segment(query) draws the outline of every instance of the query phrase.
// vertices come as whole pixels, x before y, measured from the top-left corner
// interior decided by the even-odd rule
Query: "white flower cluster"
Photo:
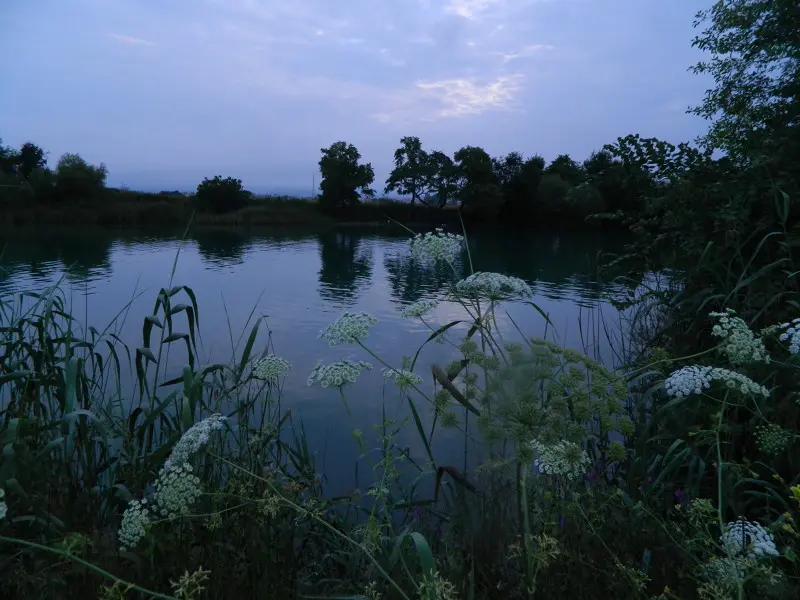
[[[726,309],[726,312],[711,312],[710,316],[719,320],[712,329],[712,335],[724,339],[723,350],[732,364],[736,365],[745,364],[749,362],[769,362],[770,358],[762,340],[756,337],[744,320],[736,316],[734,309]]]
[[[393,379],[398,387],[403,388],[421,384],[423,379],[410,370],[402,369],[385,368],[382,372],[383,376],[388,379]]]
[[[227,418],[219,414],[214,414],[196,424],[186,431],[173,449],[171,454],[164,464],[164,469],[169,469],[175,465],[183,465],[188,462],[191,455],[192,455],[209,442],[209,436],[212,431],[222,429]]]
[[[365,312],[356,313],[344,312],[337,320],[330,324],[323,330],[319,333],[319,338],[326,339],[331,347],[336,345],[354,343],[367,337],[369,333],[369,328],[378,322],[377,318]]]
[[[8,508],[4,500],[5,496],[5,490],[2,488],[0,488],[0,519],[5,518]]]
[[[425,315],[438,306],[438,301],[429,299],[425,300],[420,300],[409,305],[401,311],[401,316],[405,318],[419,318]]]
[[[665,382],[665,388],[668,395],[679,398],[692,395],[698,395],[710,387],[713,380],[724,382],[727,387],[737,390],[745,394],[761,395],[766,397],[770,394],[765,387],[754,382],[746,376],[736,372],[725,369],[706,366],[688,366],[674,371]]]
[[[346,359],[325,365],[319,364],[313,369],[307,381],[307,385],[312,386],[316,380],[322,388],[332,387],[340,387],[350,383],[355,383],[362,370],[373,370],[373,365],[364,361],[353,361],[349,359]]]
[[[720,542],[729,556],[737,556],[744,555],[750,558],[769,556],[779,556],[773,537],[769,532],[758,523],[747,521],[741,518],[736,521],[727,524],[725,530],[720,538]]]
[[[437,228],[434,232],[428,232],[424,234],[416,234],[409,242],[411,253],[414,258],[422,262],[433,261],[431,262],[441,261],[452,263],[459,254],[464,242],[464,237],[460,235],[454,234],[444,233],[441,228]]]
[[[288,373],[291,368],[289,361],[270,353],[269,355],[257,361],[253,367],[253,376],[257,379],[273,383]]]
[[[124,511],[122,520],[118,535],[121,545],[120,551],[124,551],[130,548],[134,548],[145,535],[150,523],[150,512],[147,506],[147,499],[140,500],[132,500]]]
[[[780,341],[789,341],[789,351],[793,354],[800,354],[800,318],[796,318],[790,322],[780,324],[779,328],[785,330],[779,337]]]
[[[490,300],[503,300],[513,298],[524,298],[532,296],[532,290],[526,282],[516,277],[490,272],[477,272],[457,282],[455,286],[456,293],[461,296],[486,298]]]
[[[589,466],[591,461],[587,453],[576,444],[565,440],[561,440],[553,444],[545,444],[536,440],[532,440],[531,445],[537,455],[534,465],[540,473],[551,475],[563,475],[570,479],[577,479],[585,473]]]
[[[200,479],[192,473],[192,468],[190,464],[186,464],[162,468],[154,485],[155,489],[154,502],[159,515],[166,518],[173,519],[188,513],[189,507],[201,496]]]

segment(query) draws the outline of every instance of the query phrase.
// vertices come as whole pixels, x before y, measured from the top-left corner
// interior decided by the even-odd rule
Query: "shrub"
[[[106,166],[102,163],[98,166],[89,165],[79,154],[65,153],[59,160],[55,172],[55,192],[58,200],[92,200],[97,199],[104,189],[107,173]]]
[[[223,178],[219,175],[211,179],[206,178],[197,186],[196,199],[201,207],[216,213],[223,213],[237,210],[245,206],[247,202],[252,196],[251,192],[244,190],[240,179],[236,179],[232,177]]]

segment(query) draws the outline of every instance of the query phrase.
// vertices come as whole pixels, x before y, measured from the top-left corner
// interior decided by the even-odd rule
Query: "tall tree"
[[[412,205],[429,193],[432,180],[432,175],[430,157],[422,148],[421,143],[418,137],[402,137],[401,142],[401,147],[394,152],[394,168],[387,179],[385,189],[386,193],[395,191],[403,195],[410,195]]]
[[[493,161],[486,151],[480,147],[466,146],[457,151],[454,155],[455,162],[460,176],[460,191],[459,195],[464,209],[474,214],[479,214],[484,217],[493,219],[502,207],[502,193],[495,174]]]
[[[428,189],[439,208],[444,207],[449,201],[458,198],[460,174],[459,170],[452,159],[447,155],[440,151],[434,151],[428,156],[429,172],[430,179]],[[431,204],[431,199],[426,198],[422,201],[429,205]]]
[[[46,154],[40,147],[27,141],[20,149],[17,158],[17,171],[20,176],[27,180],[34,169],[39,168],[44,168],[47,163]]]
[[[562,180],[572,186],[574,186],[585,181],[585,173],[582,166],[571,158],[568,154],[560,154],[545,168],[545,173],[560,176]]]
[[[712,121],[709,131],[702,139],[710,146],[722,149],[740,165],[767,158],[795,165],[799,147],[800,119],[800,4],[795,0],[718,0],[711,8],[698,12],[694,27],[706,26],[693,41],[693,45],[711,55],[692,68],[697,73],[707,73],[713,77],[714,87],[706,91],[703,102],[689,111]]]
[[[370,163],[359,164],[361,156],[356,147],[343,141],[339,141],[326,148],[321,149],[322,157],[319,162],[322,179],[320,185],[321,192],[320,201],[324,208],[331,210],[339,210],[353,206],[359,202],[360,197],[359,193],[370,197],[374,195],[374,191],[370,187],[374,180],[374,172]]]

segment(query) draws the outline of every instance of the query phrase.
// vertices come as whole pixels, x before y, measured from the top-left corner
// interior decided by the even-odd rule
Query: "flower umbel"
[[[199,422],[186,431],[173,449],[169,458],[165,461],[164,468],[169,469],[174,465],[182,465],[188,462],[190,456],[196,452],[208,443],[210,434],[213,430],[221,430],[227,417],[218,414],[214,414]]]
[[[188,464],[176,465],[162,468],[154,485],[155,489],[154,503],[159,516],[166,518],[173,519],[188,513],[189,506],[195,502],[201,494],[199,478],[192,474],[192,466]]]
[[[485,298],[491,300],[505,300],[513,298],[524,298],[532,296],[532,290],[526,282],[518,278],[497,273],[483,272],[476,272],[464,279],[457,282],[454,289],[458,295],[474,298]]]
[[[409,387],[413,385],[418,385],[422,383],[422,378],[411,371],[403,369],[384,368],[382,372],[383,376],[388,379],[393,379],[398,387],[402,388]]]
[[[770,359],[762,340],[756,337],[744,320],[736,316],[734,309],[726,309],[726,312],[711,312],[710,316],[717,319],[718,323],[712,328],[712,335],[724,339],[723,351],[733,365],[739,365],[751,362],[769,362]]]
[[[378,322],[377,318],[367,313],[363,312],[355,313],[345,312],[335,321],[322,330],[318,336],[322,339],[326,339],[331,347],[336,345],[354,343],[364,339],[368,336],[370,327]]]
[[[2,488],[0,488],[0,519],[5,518],[8,509],[7,505],[4,500],[5,496],[5,490]]]
[[[121,545],[121,551],[135,547],[146,534],[147,529],[150,524],[150,513],[147,507],[147,499],[140,500],[132,500],[124,511],[121,525],[118,534]]]
[[[308,379],[307,383],[310,387],[316,380],[322,388],[332,387],[341,387],[349,383],[355,383],[362,370],[373,370],[373,365],[364,361],[353,361],[349,359],[344,360],[324,365],[320,364],[315,367]]]
[[[253,367],[253,376],[258,379],[273,383],[288,373],[291,368],[291,364],[287,360],[270,353],[269,355],[257,361]]]
[[[730,556],[739,556],[744,555],[750,558],[769,556],[779,556],[773,537],[766,529],[756,522],[751,522],[740,518],[736,521],[727,524],[725,530],[720,538],[720,542]]]
[[[404,308],[401,312],[401,316],[405,318],[419,318],[425,315],[438,306],[438,301],[429,299],[424,299],[413,303]]]
[[[665,388],[668,395],[679,398],[691,395],[698,395],[710,387],[713,380],[721,381],[729,388],[737,390],[745,394],[761,395],[766,397],[770,394],[765,387],[754,382],[746,376],[739,373],[725,369],[706,366],[688,366],[674,371],[665,382]]]
[[[800,354],[800,318],[796,318],[789,322],[780,324],[779,328],[785,330],[779,337],[780,341],[789,341],[789,351],[793,354]]]
[[[591,463],[589,456],[577,444],[565,440],[561,440],[553,444],[546,444],[533,439],[531,445],[538,455],[534,464],[540,473],[551,475],[563,475],[570,479],[577,479],[582,476]]]
[[[424,234],[416,234],[409,242],[412,256],[416,259],[422,262],[430,262],[443,261],[448,263],[452,263],[460,252],[464,242],[463,236],[455,234],[444,233],[441,228],[437,228],[434,232],[428,232]]]

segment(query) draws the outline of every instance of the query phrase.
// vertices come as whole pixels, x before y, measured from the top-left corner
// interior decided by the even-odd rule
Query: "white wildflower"
[[[147,507],[147,499],[140,500],[132,500],[124,511],[122,520],[118,535],[121,546],[120,550],[124,551],[127,549],[134,548],[145,535],[150,524],[150,513]]]
[[[551,475],[563,475],[570,479],[577,479],[587,471],[591,461],[588,455],[579,445],[565,440],[561,440],[553,444],[546,444],[533,439],[531,445],[537,455],[534,465],[540,473]]]
[[[330,324],[323,330],[319,333],[319,338],[326,339],[330,346],[353,343],[364,339],[368,336],[370,327],[378,322],[375,317],[365,312],[356,313],[344,312],[337,320]]]
[[[704,366],[688,366],[680,369],[672,373],[667,379],[665,383],[665,388],[668,395],[678,397],[678,398],[694,394],[698,395],[711,386],[711,375],[712,367]]]
[[[438,306],[438,301],[429,299],[425,300],[420,300],[409,305],[401,311],[401,316],[405,318],[419,318],[425,315]]]
[[[355,383],[362,370],[373,370],[373,365],[364,361],[354,361],[347,359],[325,365],[319,364],[314,368],[306,383],[310,386],[313,385],[315,381],[319,383],[321,387],[325,388],[330,387],[340,387],[350,383]]]
[[[7,514],[8,507],[4,500],[5,496],[5,490],[2,488],[0,488],[0,519],[4,519]]]
[[[253,367],[253,376],[257,379],[263,380],[269,382],[275,382],[281,377],[285,376],[291,368],[291,364],[285,359],[269,353],[269,355],[257,361]]]
[[[186,431],[173,449],[171,454],[164,464],[164,468],[168,469],[175,465],[182,465],[188,462],[190,456],[199,450],[208,443],[211,431],[222,429],[224,422],[228,418],[218,414],[214,414],[196,424]]]
[[[459,254],[464,242],[463,236],[455,234],[444,233],[442,229],[438,228],[433,232],[428,232],[424,234],[416,234],[409,242],[412,256],[416,259],[422,262],[433,261],[431,262],[441,261],[452,263]]]
[[[385,368],[382,372],[383,376],[389,379],[393,379],[398,387],[403,388],[421,384],[423,379],[410,370],[402,369]]]
[[[720,542],[729,556],[746,556],[750,558],[769,556],[779,556],[773,537],[766,529],[756,522],[750,522],[741,518],[736,521],[727,524],[725,530],[720,538]]]
[[[157,511],[160,517],[172,519],[187,514],[190,506],[201,496],[200,479],[192,473],[192,467],[187,463],[182,465],[175,465],[162,468],[154,485],[155,489],[154,502]]]
[[[727,309],[726,312],[711,312],[710,316],[719,320],[712,329],[712,335],[724,339],[722,350],[733,365],[745,364],[749,362],[769,362],[770,359],[762,340],[756,337],[744,320],[736,316],[734,309]]]
[[[715,368],[707,366],[688,366],[674,371],[665,382],[665,388],[668,395],[679,398],[691,395],[698,395],[710,387],[713,380],[721,381],[728,387],[739,391],[745,394],[761,395],[766,397],[770,394],[765,387],[754,382],[746,376],[736,372],[721,368]]]
[[[703,570],[708,578],[712,581],[727,588],[735,588],[744,581],[746,572],[752,561],[742,557],[723,557],[721,558],[712,558],[710,562],[703,566]]]
[[[530,297],[532,293],[530,286],[522,279],[497,273],[485,272],[477,272],[456,283],[455,290],[458,295],[472,298],[477,297],[486,298],[490,300],[503,300],[517,297],[522,298]]]
[[[780,324],[780,329],[785,330],[779,337],[780,341],[789,341],[789,351],[793,354],[800,354],[800,318],[796,318],[790,322]]]

